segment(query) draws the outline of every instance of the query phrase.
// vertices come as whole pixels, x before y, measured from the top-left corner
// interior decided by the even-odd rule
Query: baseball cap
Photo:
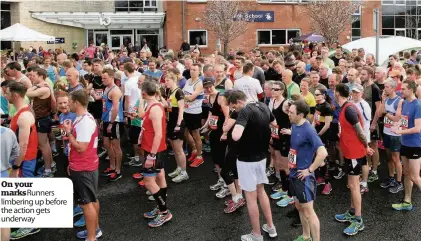
[[[401,72],[398,70],[393,70],[389,73],[389,77],[393,78],[394,77],[399,76],[400,77],[401,76]]]
[[[357,84],[353,86],[351,91],[357,92],[361,92],[360,93],[364,91],[364,88],[359,84]]]
[[[214,85],[214,80],[211,78],[206,78],[208,77],[204,78],[202,82],[203,86],[203,87],[211,85]]]

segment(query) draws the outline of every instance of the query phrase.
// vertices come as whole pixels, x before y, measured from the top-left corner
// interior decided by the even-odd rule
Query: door
[[[121,45],[123,45],[127,48],[132,41],[132,35],[112,35],[111,38],[111,48],[115,50],[119,50],[121,47]]]
[[[147,35],[143,34],[145,35],[138,35],[138,39],[142,49],[145,43],[146,43],[152,53],[153,56],[158,56],[159,50],[158,35]]]
[[[99,46],[103,43],[107,45],[108,43],[108,32],[95,32],[94,35],[95,46]]]

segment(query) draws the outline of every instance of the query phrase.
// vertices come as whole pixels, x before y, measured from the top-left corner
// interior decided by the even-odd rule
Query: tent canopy
[[[398,36],[381,36],[379,40],[379,58],[377,62],[380,66],[388,65],[387,64],[389,56],[397,53],[403,51],[411,49],[421,49],[421,41],[410,38]],[[376,37],[366,37],[346,44],[341,47],[345,49],[351,53],[352,49],[364,48],[366,53],[370,53],[376,55]]]
[[[0,40],[3,41],[55,41],[55,37],[43,34],[31,29],[26,27],[19,23],[17,23],[13,25],[0,31]]]
[[[321,35],[320,35],[313,33],[308,34],[299,36],[298,36],[292,40],[295,42],[300,42],[304,41],[313,42],[325,42],[325,38]]]

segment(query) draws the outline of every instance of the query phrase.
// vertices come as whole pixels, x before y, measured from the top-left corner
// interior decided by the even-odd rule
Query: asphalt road
[[[190,178],[187,182],[180,184],[169,183],[167,203],[173,215],[173,220],[159,228],[152,229],[147,226],[147,221],[143,217],[143,213],[152,209],[156,203],[147,200],[144,188],[139,187],[131,175],[137,169],[133,168],[124,168],[123,173],[123,178],[115,183],[108,183],[104,177],[100,178],[99,198],[101,206],[100,217],[100,222],[103,233],[101,241],[141,241],[145,240],[158,241],[217,241],[240,240],[240,236],[251,231],[246,207],[232,214],[223,214],[224,202],[215,197],[215,192],[209,190],[209,186],[216,182],[216,175],[213,171],[213,165],[210,157],[206,155],[204,164],[198,168],[188,168]],[[333,192],[328,196],[318,195],[315,204],[315,210],[320,219],[321,227],[321,241],[338,241],[342,240],[365,241],[373,240],[390,241],[416,241],[421,240],[421,207],[420,192],[414,188],[414,210],[410,212],[399,212],[392,210],[391,204],[399,201],[403,194],[391,194],[379,187],[379,181],[369,184],[370,192],[363,195],[363,216],[365,223],[365,230],[353,237],[349,238],[343,235],[343,230],[347,225],[336,222],[333,218],[335,214],[343,212],[349,208],[350,195],[344,179],[333,181]],[[293,207],[280,208],[275,205],[275,201],[271,201],[273,217],[278,233],[278,237],[274,239],[265,236],[264,240],[293,240],[302,233],[301,229],[290,226],[291,220],[284,215]],[[37,234],[21,240],[25,241],[69,241],[78,240],[75,235],[79,228],[72,229],[44,229]],[[166,171],[172,171],[175,167],[174,157],[167,157],[166,164]],[[380,168],[380,175],[385,174],[386,163],[382,161]],[[101,163],[101,171],[107,165],[104,159]],[[261,224],[263,224],[263,216],[261,212]]]

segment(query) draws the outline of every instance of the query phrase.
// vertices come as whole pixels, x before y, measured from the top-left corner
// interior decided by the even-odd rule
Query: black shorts
[[[294,198],[298,199],[299,203],[307,203],[315,200],[316,194],[316,180],[314,176],[315,175],[309,175],[311,176],[307,176],[304,180],[301,180],[297,178],[290,178],[289,181],[289,189],[291,196],[296,197]]]
[[[288,157],[288,156],[290,149],[290,140],[274,139],[273,138],[273,142],[272,146],[275,150],[280,151],[281,156],[284,157]]]
[[[171,140],[184,140],[185,130],[186,128],[184,120],[181,123],[179,131],[175,132],[174,129],[176,127],[177,123],[172,122],[168,122],[167,127],[167,138]]]
[[[328,133],[328,140],[331,142],[338,142],[339,140],[339,135],[338,137],[339,129],[339,124],[337,123],[331,123],[328,131],[329,135]]]
[[[421,147],[410,147],[402,145],[400,151],[400,155],[405,157],[409,159],[417,159],[421,158]]]
[[[152,167],[148,168],[145,167],[146,158],[150,153],[145,150],[144,149],[144,153],[145,157],[143,163],[142,162],[141,172],[143,175],[144,176],[149,177],[153,177],[158,175],[159,172],[160,174],[161,169],[164,169],[164,162],[162,159],[164,158],[160,158],[161,153],[157,153],[156,155],[156,159]]]
[[[83,205],[95,202],[99,199],[97,198],[98,184],[98,170],[94,171],[76,171],[70,170],[70,177],[73,183],[74,194],[75,204]]]
[[[103,106],[102,100],[98,101],[92,102],[89,102],[88,107],[88,111],[96,120],[100,120],[102,116],[102,112]]]
[[[379,117],[378,124],[380,136],[380,139],[383,139],[384,135],[384,116],[380,118]]]
[[[44,117],[37,119],[36,120],[36,126],[37,132],[42,133],[49,133],[51,132],[52,120],[50,116],[46,116],[48,117]]]
[[[137,126],[130,126],[129,133],[129,139],[131,144],[136,145],[139,143],[139,136],[142,128]]]
[[[210,107],[206,105],[207,106],[202,106],[202,110],[201,117],[203,119],[207,119],[210,111]]]
[[[104,122],[103,125],[103,137],[107,137],[111,140],[117,139],[121,139],[122,136],[124,132],[124,123],[120,122],[114,122],[112,127],[111,129],[111,133],[109,133],[107,132],[108,124],[109,126],[110,122]]]
[[[212,160],[215,165],[222,166],[224,162],[227,148],[227,142],[225,141],[221,141],[220,139],[222,135],[222,131],[214,130],[212,130],[209,135],[209,141],[210,143]]]
[[[191,114],[184,112],[183,117],[183,118],[185,122],[186,128],[191,131],[194,130],[200,129],[202,126],[202,119],[201,114]]]
[[[349,175],[354,176],[358,176],[362,174],[362,166],[367,165],[367,160],[365,156],[364,157],[356,159],[350,159],[344,158],[344,160],[346,164],[346,173]]]

